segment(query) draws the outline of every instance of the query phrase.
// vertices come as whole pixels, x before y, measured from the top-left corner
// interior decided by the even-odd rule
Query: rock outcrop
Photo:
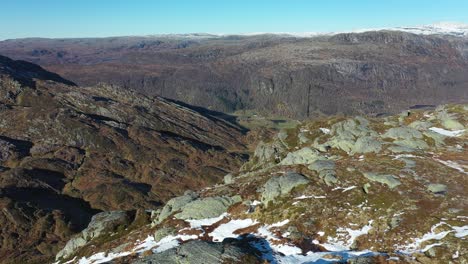
[[[151,255],[135,262],[132,263],[137,264],[147,264],[156,263],[177,264],[181,263],[200,264],[236,263],[238,264],[253,263],[259,261],[252,249],[246,249],[238,245],[235,240],[233,240],[220,243],[211,243],[203,241],[191,241],[176,248]]]
[[[299,186],[307,184],[310,182],[307,178],[300,174],[293,172],[289,172],[284,175],[280,176],[275,176],[268,180],[262,188],[261,191],[261,200],[266,204],[271,201],[275,202],[275,199],[284,196],[288,195],[292,189]]]
[[[93,216],[87,228],[86,228],[77,235],[70,239],[65,246],[61,251],[57,253],[56,257],[57,259],[66,258],[70,256],[93,239],[107,233],[115,231],[119,228],[124,228],[130,224],[133,219],[133,216],[129,215],[129,213],[122,211],[110,211],[99,213]]]

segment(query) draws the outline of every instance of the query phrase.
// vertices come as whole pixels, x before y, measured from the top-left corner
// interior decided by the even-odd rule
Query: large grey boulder
[[[296,151],[288,153],[286,157],[280,162],[280,165],[287,165],[306,164],[310,164],[315,161],[319,159],[323,159],[318,151],[309,147],[306,147]]]
[[[439,106],[436,110],[437,115],[436,113],[437,120],[438,118],[440,122],[443,127],[449,130],[460,130],[464,129],[464,126],[460,122],[456,120],[456,114],[447,112],[447,110],[445,106]]]
[[[155,241],[158,242],[165,237],[170,236],[168,235],[173,235],[177,233],[177,231],[175,228],[171,227],[161,227],[163,228],[159,228],[155,231],[154,236],[153,235]]]
[[[427,137],[432,139],[433,140],[436,147],[440,147],[444,145],[445,144],[444,139],[445,141],[446,136],[442,135],[443,134],[438,133],[428,130],[429,131],[424,131],[423,134]]]
[[[262,192],[261,197],[262,202],[266,204],[270,201],[274,201],[275,198],[283,196],[288,195],[292,189],[298,186],[307,184],[311,181],[304,176],[300,174],[294,172],[290,172],[286,174],[281,176],[276,176],[269,179],[260,190]]]
[[[369,153],[373,152],[376,153],[380,152],[381,148],[382,148],[382,144],[376,137],[370,136],[365,136],[357,139],[355,145],[353,146],[352,153]]]
[[[102,212],[97,214],[93,216],[87,228],[77,235],[68,241],[64,248],[56,254],[56,259],[66,258],[72,256],[75,251],[85,245],[94,238],[98,237],[104,234],[115,231],[118,227],[124,225],[128,225],[131,223],[132,219],[128,213],[123,211],[112,211],[108,212]]]
[[[189,191],[182,196],[176,197],[168,201],[161,211],[161,212],[158,217],[154,223],[154,224],[158,224],[164,220],[169,216],[174,213],[180,210],[186,205],[191,202],[195,200],[198,196],[196,193]]]
[[[386,133],[381,136],[384,138],[389,138],[394,139],[392,147],[391,145],[388,149],[393,152],[413,152],[419,149],[426,149],[430,146],[423,140],[423,133],[414,128],[410,127],[397,127],[395,128],[390,128]]]
[[[332,160],[318,160],[308,166],[308,169],[313,170],[318,172],[319,176],[319,178],[324,180],[325,183],[329,186],[330,186],[338,182],[335,171],[335,162]]]
[[[398,127],[394,128],[390,128],[387,132],[382,135],[382,137],[386,138],[399,139],[410,139],[417,138],[419,139],[423,137],[422,133],[416,129],[409,127]]]
[[[392,145],[388,147],[388,150],[394,153],[411,152],[415,152],[416,150],[416,149],[408,147],[409,146],[396,145]]]
[[[464,128],[464,127],[461,123],[454,119],[445,119],[440,121],[443,127],[449,130],[463,130]]]
[[[427,190],[432,193],[437,194],[445,194],[448,190],[447,186],[443,184],[430,184],[427,186]]]
[[[401,184],[401,183],[395,176],[391,175],[385,175],[368,172],[362,174],[368,179],[372,181],[377,182],[384,184],[385,184],[390,188],[392,189]]]
[[[216,217],[226,212],[229,207],[234,204],[242,201],[241,197],[237,195],[233,197],[213,197],[201,198],[193,201],[187,204],[181,208],[181,212],[174,215],[176,218],[185,220],[190,219],[200,219],[211,218]]]
[[[403,139],[401,140],[397,140],[393,141],[393,144],[415,150],[421,149],[425,149],[429,148],[428,144],[424,141],[420,139]]]
[[[418,120],[416,120],[407,126],[418,130],[425,130],[429,129],[432,125],[432,123],[430,122]]]
[[[230,263],[242,263],[250,253],[245,249],[240,247],[233,242],[214,243],[198,240],[194,240],[183,244],[176,248],[153,254],[137,261],[133,262],[135,264],[179,264],[207,264]]]
[[[308,169],[313,170],[319,172],[326,170],[334,170],[335,168],[335,162],[332,160],[319,160],[314,162],[308,166]]]

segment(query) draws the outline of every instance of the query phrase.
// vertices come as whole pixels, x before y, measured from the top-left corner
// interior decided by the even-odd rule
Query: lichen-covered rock
[[[302,132],[298,134],[299,145],[300,144],[304,144],[310,142],[310,140],[306,135],[306,133]]]
[[[395,128],[390,128],[386,133],[381,136],[384,138],[389,138],[394,139],[393,143],[394,145],[389,147],[388,149],[393,152],[412,152],[416,151],[420,149],[426,149],[430,146],[423,140],[423,133],[411,127],[397,127]]]
[[[190,219],[200,219],[211,218],[216,217],[226,212],[229,207],[234,204],[242,201],[241,196],[235,196],[231,197],[213,197],[201,198],[193,201],[187,204],[181,208],[181,212],[174,215],[176,218],[185,220]]]
[[[416,151],[416,149],[401,145],[392,145],[387,148],[387,149],[392,152],[397,153],[408,152],[412,152]]]
[[[194,200],[198,197],[196,193],[189,191],[188,190],[185,195],[173,198],[166,203],[158,217],[157,221],[154,223],[156,224],[161,222],[169,216],[175,212],[179,211],[181,209],[186,205]]]
[[[284,144],[278,139],[276,139],[276,140],[270,143],[260,142],[257,146],[254,153],[254,158],[256,158],[256,161],[255,161],[257,165],[261,165],[270,163],[274,164],[276,162],[280,159],[282,153],[286,151],[286,148]]]
[[[437,107],[436,111],[437,115],[437,120],[438,118],[443,127],[449,130],[460,130],[464,129],[464,125],[457,121],[456,114],[452,113],[449,112],[447,107],[442,105],[442,106]]]
[[[377,133],[368,127],[369,121],[362,117],[356,117],[356,118],[343,121],[337,123],[332,126],[330,134],[332,135],[329,141],[324,144],[331,147],[340,149],[350,154],[360,153],[379,152],[381,149],[381,142],[377,137]]]
[[[427,137],[433,140],[435,145],[435,147],[440,147],[445,144],[444,139],[447,137],[443,135],[442,134],[431,131],[424,131],[423,134]]]
[[[316,172],[320,172],[324,170],[334,170],[335,168],[335,162],[332,160],[319,160],[314,162],[308,166],[308,169],[318,171]]]
[[[325,183],[329,186],[330,186],[338,182],[335,171],[335,162],[332,160],[318,160],[308,166],[308,169],[313,170],[318,172],[319,176],[319,178],[324,180]]]
[[[229,173],[230,174],[225,175],[224,178],[224,183],[227,184],[233,184],[234,182],[233,175]]]
[[[305,164],[310,164],[315,161],[319,159],[323,159],[318,151],[309,147],[306,147],[296,151],[288,153],[286,157],[280,162],[280,165],[286,165]]]
[[[386,133],[381,136],[385,138],[400,139],[411,139],[415,138],[419,139],[423,137],[422,133],[419,131],[413,128],[409,127],[398,127],[394,128],[390,128]]]
[[[368,172],[362,174],[368,179],[372,181],[377,182],[384,184],[385,184],[392,189],[401,184],[401,183],[395,176],[391,175],[385,175]]]
[[[424,141],[420,139],[400,139],[402,140],[397,140],[393,141],[393,144],[400,146],[402,146],[412,150],[425,149],[429,147],[427,143]]]
[[[323,178],[324,181],[327,186],[331,186],[337,183],[338,181],[338,177],[337,179],[335,171],[331,170],[326,170],[319,173],[320,177]]]
[[[102,212],[97,214],[93,216],[87,228],[77,235],[68,241],[64,248],[56,254],[56,259],[66,258],[72,255],[76,250],[80,248],[86,244],[94,238],[101,236],[103,234],[114,231],[117,227],[130,224],[131,220],[132,220],[128,213],[123,211],[112,211],[110,212]]]
[[[154,239],[157,243],[158,242],[163,238],[170,235],[173,235],[178,232],[177,231],[175,228],[171,227],[162,227],[157,229],[154,234]]]
[[[445,119],[441,121],[443,127],[450,130],[460,130],[464,129],[464,127],[461,123],[456,120],[452,119]]]
[[[298,186],[307,184],[311,181],[304,176],[300,174],[294,172],[290,172],[286,174],[281,176],[276,176],[269,179],[265,184],[261,190],[262,193],[261,196],[262,201],[266,204],[270,201],[272,201],[276,198],[282,196],[288,195],[292,189]]]
[[[427,190],[432,193],[437,194],[443,194],[447,192],[448,190],[447,186],[443,184],[430,184],[427,186]]]
[[[381,148],[382,148],[382,144],[376,137],[370,136],[365,136],[357,139],[355,144],[352,149],[352,153],[368,153],[372,152],[376,153],[380,152]]]
[[[430,122],[418,120],[416,120],[407,126],[418,130],[425,130],[430,129],[428,128],[432,126],[432,123]]]
[[[221,243],[212,243],[204,241],[191,241],[183,244],[176,248],[175,248],[148,256],[140,260],[133,262],[135,264],[151,264],[155,263],[174,264],[188,263],[193,264],[207,264],[230,263],[244,263],[248,255],[250,255],[252,260],[257,260],[249,250],[238,246],[236,242],[234,240]]]

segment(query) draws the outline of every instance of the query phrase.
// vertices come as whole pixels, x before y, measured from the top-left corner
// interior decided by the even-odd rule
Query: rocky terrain
[[[264,115],[278,115],[300,119],[327,114],[366,114],[375,115],[398,112],[415,105],[436,105],[449,102],[466,102],[468,98],[467,90],[468,80],[468,41],[465,34],[455,31],[446,35],[440,34],[437,27],[427,27],[418,31],[411,28],[402,28],[397,31],[388,30],[326,35],[307,38],[288,35],[220,36],[210,35],[176,35],[137,37],[120,37],[97,39],[24,39],[0,41],[0,54],[36,63],[80,85],[94,85],[100,82],[115,84],[150,95],[157,95],[191,104],[225,112],[240,110],[251,110]],[[433,35],[414,34],[409,32],[420,32]]]
[[[145,210],[156,209],[172,197],[183,194],[187,190],[198,190],[221,181],[225,174],[236,171],[247,158],[244,140],[245,129],[217,117],[213,112],[180,104],[160,97],[147,97],[134,92],[107,85],[88,87],[79,87],[57,75],[25,61],[15,61],[0,55],[0,263],[50,263],[71,236],[100,219],[92,216],[102,211],[125,210],[114,222],[122,226],[130,226],[133,222],[144,223],[148,217]]]
[[[468,263],[468,201],[466,192],[468,169],[467,137],[468,105],[443,105],[433,109],[406,111],[398,115],[376,118],[357,116],[353,117],[335,116],[299,123],[296,128],[282,130],[274,136],[259,143],[252,156],[237,173],[226,174],[222,184],[217,184],[196,192],[191,191],[170,200],[161,208],[152,211],[147,223],[142,222],[130,228],[125,228],[126,213],[116,211],[99,213],[85,230],[72,238],[56,257],[59,263]]]
[[[468,166],[467,140],[468,94],[468,41],[463,34],[441,35],[418,35],[407,32],[385,31],[334,34],[305,38],[288,35],[220,36],[201,35],[183,36],[178,35],[92,39],[20,39],[0,42],[0,53],[23,61],[0,56],[0,263],[298,263],[468,263],[468,199],[466,193]]]

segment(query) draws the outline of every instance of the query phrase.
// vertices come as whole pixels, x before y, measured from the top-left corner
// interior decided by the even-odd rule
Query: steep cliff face
[[[467,39],[448,36],[427,36],[395,31],[361,32],[311,38],[295,38],[290,36],[270,35],[191,39],[162,37],[59,40],[36,39],[14,40],[0,42],[0,52],[14,57],[36,62],[80,84],[90,85],[99,82],[114,83],[152,95],[159,95],[188,103],[226,112],[242,109],[252,109],[262,113],[277,114],[304,119],[319,113],[332,114],[341,112],[346,114],[361,113],[371,114],[394,113],[415,104],[437,104],[446,102],[467,100],[468,68],[466,48]]]
[[[19,263],[49,260],[72,234],[87,226],[92,215],[102,210],[130,210],[155,208],[168,199],[189,189],[199,189],[217,182],[227,173],[237,170],[245,159],[242,129],[201,109],[197,111],[160,97],[147,97],[131,91],[122,90],[111,86],[79,87],[55,74],[48,72],[36,65],[0,57],[0,236],[1,242],[0,255],[3,262]]]

